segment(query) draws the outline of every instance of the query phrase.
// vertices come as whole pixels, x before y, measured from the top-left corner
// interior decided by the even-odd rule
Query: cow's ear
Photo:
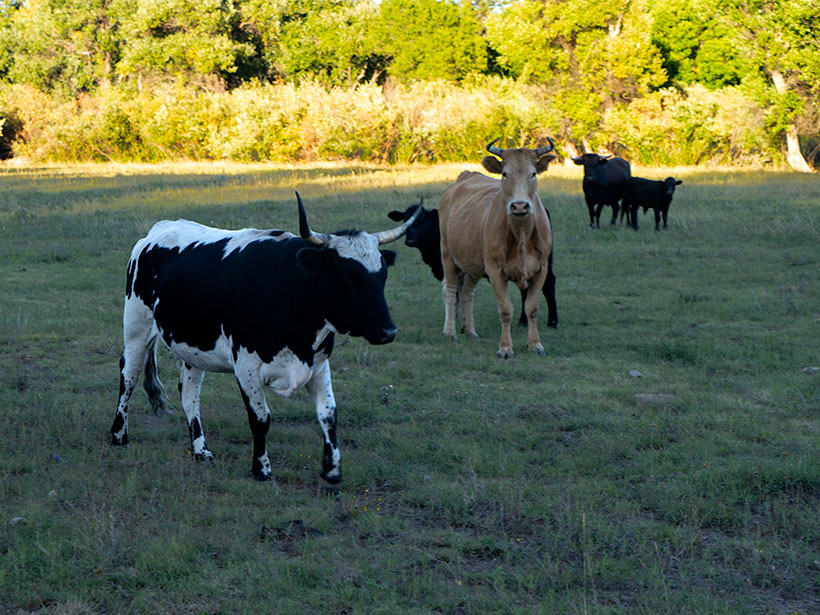
[[[323,266],[324,258],[324,250],[316,247],[304,247],[297,252],[297,260],[304,269],[308,271],[314,271],[318,270]]]
[[[485,170],[491,173],[498,174],[502,174],[502,165],[500,160],[494,156],[486,156],[482,159],[481,163]]]
[[[681,185],[683,183],[682,180],[677,180],[675,183],[675,185]]]
[[[580,156],[572,158],[572,161],[577,165],[583,165],[584,162],[582,157]]]
[[[397,210],[393,210],[388,213],[388,216],[391,220],[396,221],[404,221],[404,213]]]
[[[540,173],[547,170],[549,163],[557,159],[557,155],[549,153],[543,156],[536,162],[536,173]]]
[[[395,251],[391,250],[380,250],[381,255],[383,256],[388,267],[392,266],[395,262],[397,255]]]

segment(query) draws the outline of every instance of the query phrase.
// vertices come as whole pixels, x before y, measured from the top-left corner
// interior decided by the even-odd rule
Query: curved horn
[[[422,209],[424,197],[422,196],[419,203],[410,218],[406,220],[403,224],[393,229],[376,233],[374,235],[378,240],[379,246],[396,240],[405,234],[407,230],[415,221]]]
[[[490,142],[486,147],[487,151],[499,157],[503,158],[503,150],[495,146],[494,147],[494,143],[499,140],[500,137]]]
[[[299,229],[301,238],[310,243],[322,247],[327,247],[330,239],[328,235],[316,233],[310,230],[307,220],[306,214],[300,194],[296,191],[299,214]]]
[[[555,149],[555,145],[553,140],[549,137],[547,137],[549,144],[548,146],[543,146],[536,149],[535,152],[536,156],[540,158],[541,157]]]

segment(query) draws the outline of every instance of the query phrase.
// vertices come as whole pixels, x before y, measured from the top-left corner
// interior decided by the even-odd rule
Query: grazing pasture
[[[505,362],[494,357],[499,328],[493,294],[485,281],[476,288],[476,340],[444,338],[441,288],[415,250],[401,243],[385,289],[399,337],[386,347],[341,337],[331,359],[345,479],[338,497],[317,492],[321,431],[305,391],[288,400],[268,394],[273,419],[267,441],[275,482],[258,483],[247,469],[251,443],[246,415],[232,375],[209,374],[202,389],[202,411],[215,464],[195,463],[176,387],[178,366],[163,347],[158,364],[175,414],[155,417],[140,386],[131,401],[129,449],[108,445],[118,391],[125,270],[131,247],[158,219],[183,217],[228,229],[250,226],[298,231],[295,188],[309,205],[311,226],[322,233],[346,228],[385,229],[386,213],[416,203],[422,194],[429,208],[466,165],[382,168],[361,166],[268,167],[179,164],[164,166],[72,166],[0,170],[0,614],[246,613],[427,614],[682,613],[810,615],[820,609],[820,374],[802,369],[820,365],[820,177],[773,172],[684,169],[634,169],[641,177],[682,177],[668,231],[636,233],[622,225],[590,231],[578,168],[552,167],[539,178],[539,193],[553,220],[559,329],[548,329],[543,298],[539,322],[546,357],[524,352]],[[527,329],[513,326],[513,342],[524,348]]]

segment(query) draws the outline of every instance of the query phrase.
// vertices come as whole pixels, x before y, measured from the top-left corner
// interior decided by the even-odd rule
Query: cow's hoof
[[[325,478],[320,475],[318,480],[317,491],[319,495],[330,496],[338,496],[340,492],[341,479],[329,479]]]
[[[544,347],[540,343],[538,344],[528,346],[530,350],[535,353],[542,356],[546,355]]]
[[[514,358],[514,351],[510,348],[508,349],[504,348],[500,348],[497,352],[498,358],[505,359]]]
[[[465,332],[465,334],[469,339],[474,340],[478,340],[479,338],[478,334],[475,332]]]
[[[197,462],[201,462],[206,461],[212,463],[214,462],[214,456],[209,449],[206,448],[199,452],[194,455],[194,457]]]
[[[551,328],[557,329],[558,321],[557,319],[553,320],[548,321],[547,325],[550,329]]]
[[[112,435],[111,445],[114,446],[129,448],[129,444],[127,435],[123,436],[122,438],[118,438]]]
[[[268,481],[272,479],[272,472],[262,472],[264,471],[253,469],[252,474],[255,480],[262,482]]]

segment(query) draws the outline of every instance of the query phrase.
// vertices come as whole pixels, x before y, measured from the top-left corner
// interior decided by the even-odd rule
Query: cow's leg
[[[126,300],[123,323],[124,350],[120,360],[120,382],[118,403],[114,419],[110,430],[112,437],[111,443],[115,445],[128,446],[128,407],[130,399],[145,364],[149,350],[156,342],[156,333],[153,327],[153,318],[149,309],[133,297]]]
[[[630,211],[629,213],[631,221],[631,225],[634,230],[638,230],[638,211],[639,207],[637,203],[632,203],[630,206]]]
[[[603,202],[597,204],[595,211],[595,220],[596,228],[600,229],[600,216],[602,212],[604,206]]]
[[[555,293],[556,279],[553,268],[553,255],[551,251],[548,261],[548,265],[547,274],[542,291],[547,303],[548,311],[548,319],[547,326],[553,328],[557,328],[558,321],[557,310],[557,306]],[[522,314],[524,311],[524,306],[522,303]],[[525,297],[522,292],[522,299]]]
[[[667,224],[668,206],[662,210],[663,226],[664,229],[668,229]]]
[[[337,440],[337,410],[331,382],[330,370],[328,361],[323,361],[306,385],[309,395],[315,406],[319,424],[322,430],[323,440],[322,472],[321,477],[331,489],[337,487],[342,480],[341,467],[341,457]]]
[[[587,205],[589,214],[590,222],[590,228],[595,228],[595,204],[587,199]]]
[[[197,461],[213,460],[213,455],[207,447],[201,424],[200,409],[200,394],[204,371],[195,368],[183,362],[180,375],[179,386],[183,408],[188,424],[191,441],[192,454]]]
[[[659,231],[660,220],[661,214],[660,208],[656,207],[654,209],[654,214],[656,226],[656,231]]]
[[[255,478],[262,481],[272,478],[272,471],[266,449],[266,437],[270,424],[270,413],[265,400],[264,387],[259,376],[258,368],[242,369],[238,364],[235,374],[247,410],[249,423],[253,440],[253,452],[252,473]]]
[[[501,336],[497,353],[498,357],[504,359],[511,358],[515,355],[512,348],[511,331],[511,324],[513,313],[513,305],[507,293],[507,278],[502,275],[499,270],[495,272],[488,272],[490,283],[496,298],[501,325]],[[531,298],[534,293],[529,293]],[[537,305],[537,294],[536,299]]]
[[[473,304],[475,288],[480,278],[476,278],[465,274],[463,280],[463,284],[461,290],[461,304],[463,316],[463,327],[462,332],[473,339],[478,339],[478,335],[475,330],[473,310]]]
[[[444,279],[442,283],[442,296],[445,308],[445,318],[443,334],[456,339],[456,315],[459,298],[459,291],[460,283],[459,272],[452,260],[443,256]]]
[[[617,201],[616,201],[611,204],[613,212],[611,223],[611,225],[615,225],[617,221],[617,218],[619,210],[619,205]]]
[[[545,352],[541,343],[539,333],[537,327],[538,303],[540,293],[536,291],[543,290],[548,272],[542,269],[533,279],[531,283],[530,288],[533,292],[528,293],[525,309],[527,314],[528,326],[528,348],[533,351],[544,356]]]

